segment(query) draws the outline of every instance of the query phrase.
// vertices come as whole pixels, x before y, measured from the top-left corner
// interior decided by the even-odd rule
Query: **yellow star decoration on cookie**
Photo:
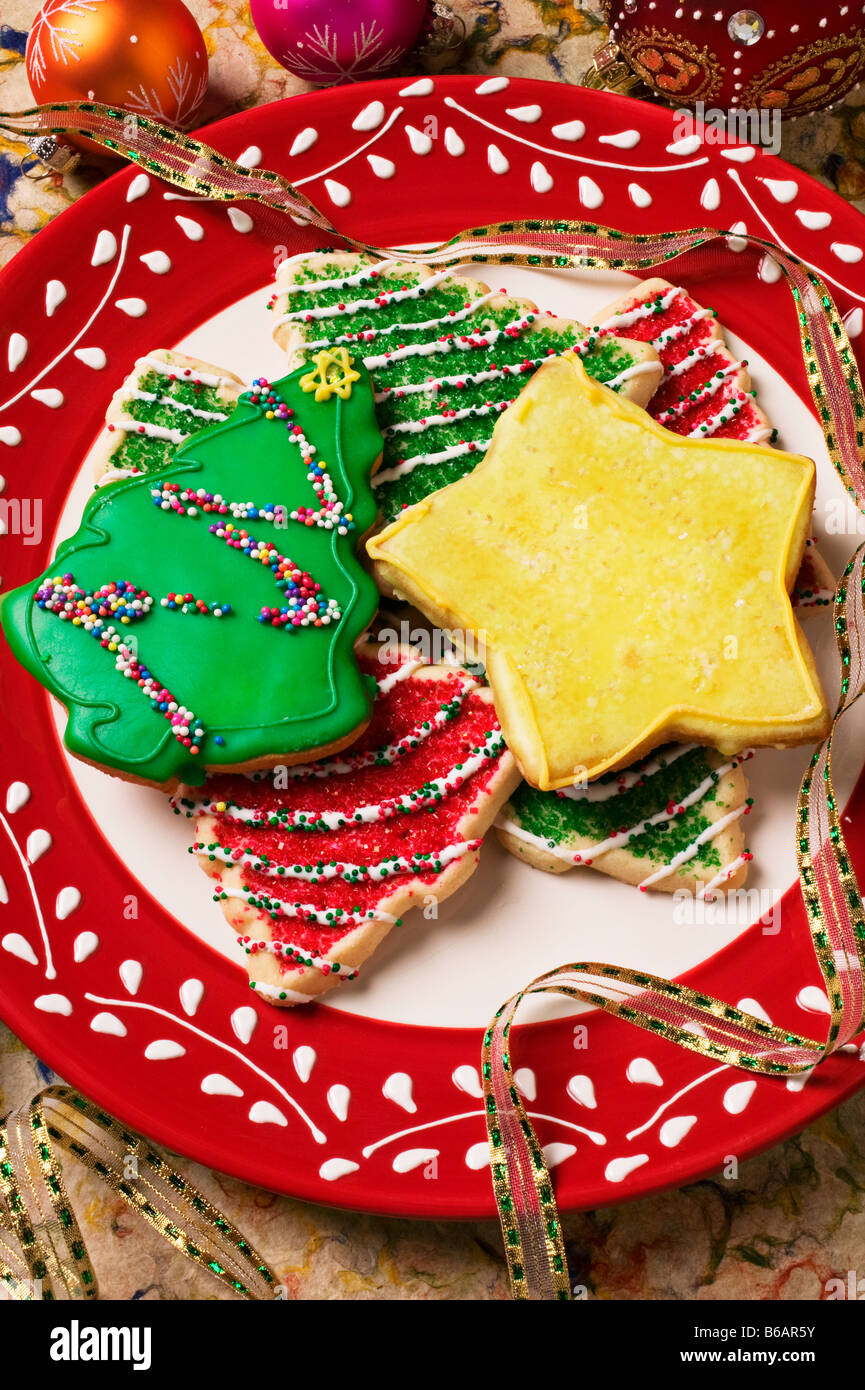
[[[360,374],[352,366],[353,360],[345,346],[319,351],[312,359],[315,365],[313,370],[299,379],[303,392],[315,391],[315,402],[327,401],[334,394],[344,400],[351,396],[352,384],[360,378]]]
[[[810,460],[759,445],[674,435],[634,405],[588,378],[578,358],[567,353],[544,364],[497,423],[487,456],[472,473],[414,505],[367,544],[381,580],[475,650],[480,646],[505,737],[529,782],[543,789],[559,788],[629,763],[669,739],[696,740],[731,754],[751,744],[785,746],[816,739],[827,732],[828,714],[812,654],[794,617],[788,596],[809,531],[816,469]]]

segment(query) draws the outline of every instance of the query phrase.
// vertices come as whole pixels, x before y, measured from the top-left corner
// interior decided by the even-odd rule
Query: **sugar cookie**
[[[729,755],[751,744],[785,746],[815,740],[828,730],[829,717],[813,658],[793,614],[788,595],[804,549],[813,501],[815,468],[811,460],[737,440],[683,439],[588,377],[578,358],[570,354],[544,363],[497,425],[493,444],[482,465],[465,478],[407,510],[366,546],[385,582],[441,627],[472,632],[485,643],[486,667],[505,737],[528,781],[543,789],[560,788],[626,765],[672,738],[709,743]]]
[[[283,1006],[305,1002],[353,977],[406,910],[440,902],[458,888],[476,868],[483,835],[520,778],[515,763],[505,747],[489,692],[460,669],[425,664],[409,649],[391,648],[384,663],[377,649],[367,645],[359,654],[363,671],[378,682],[372,720],[360,740],[340,756],[275,772],[261,778],[215,777],[200,794],[182,788],[174,800],[177,811],[196,818],[193,851],[215,884],[215,896],[243,949],[253,989],[266,1000]]]

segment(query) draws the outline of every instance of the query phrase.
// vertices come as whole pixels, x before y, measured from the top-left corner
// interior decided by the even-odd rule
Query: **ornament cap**
[[[71,172],[80,161],[80,155],[68,145],[63,143],[53,136],[37,135],[26,137],[26,143],[32,156],[43,168],[36,171],[32,168],[25,171],[25,176],[32,178],[43,178],[49,172],[63,174]]]
[[[582,78],[582,85],[597,90],[604,89],[626,94],[643,85],[642,80],[628,65],[615,41],[609,40],[595,51],[591,64]]]

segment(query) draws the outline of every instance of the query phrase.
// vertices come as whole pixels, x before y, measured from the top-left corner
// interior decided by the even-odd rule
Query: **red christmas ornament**
[[[38,103],[77,100],[93,100],[124,108],[136,114],[181,127],[189,126],[207,90],[208,60],[202,32],[182,0],[45,0],[30,29],[26,50],[26,68],[34,98]]]
[[[754,8],[712,0],[684,5],[675,0],[603,0],[604,17],[610,28],[610,38],[632,69],[660,96],[674,105],[694,106],[698,101],[709,107],[777,110],[783,115],[798,115],[826,108],[842,98],[865,74],[865,8],[860,4],[840,4],[827,0],[758,0]]]

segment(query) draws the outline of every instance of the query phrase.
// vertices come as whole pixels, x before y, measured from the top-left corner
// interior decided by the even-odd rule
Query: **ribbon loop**
[[[32,1101],[9,1114],[0,1127],[0,1280],[7,1297],[19,1300],[92,1300],[99,1297],[97,1280],[65,1187],[58,1148],[79,1159],[180,1252],[208,1270],[228,1288],[247,1299],[274,1299],[277,1280],[267,1264],[235,1227],[149,1143],[67,1087],[53,1085],[34,1097]]]

